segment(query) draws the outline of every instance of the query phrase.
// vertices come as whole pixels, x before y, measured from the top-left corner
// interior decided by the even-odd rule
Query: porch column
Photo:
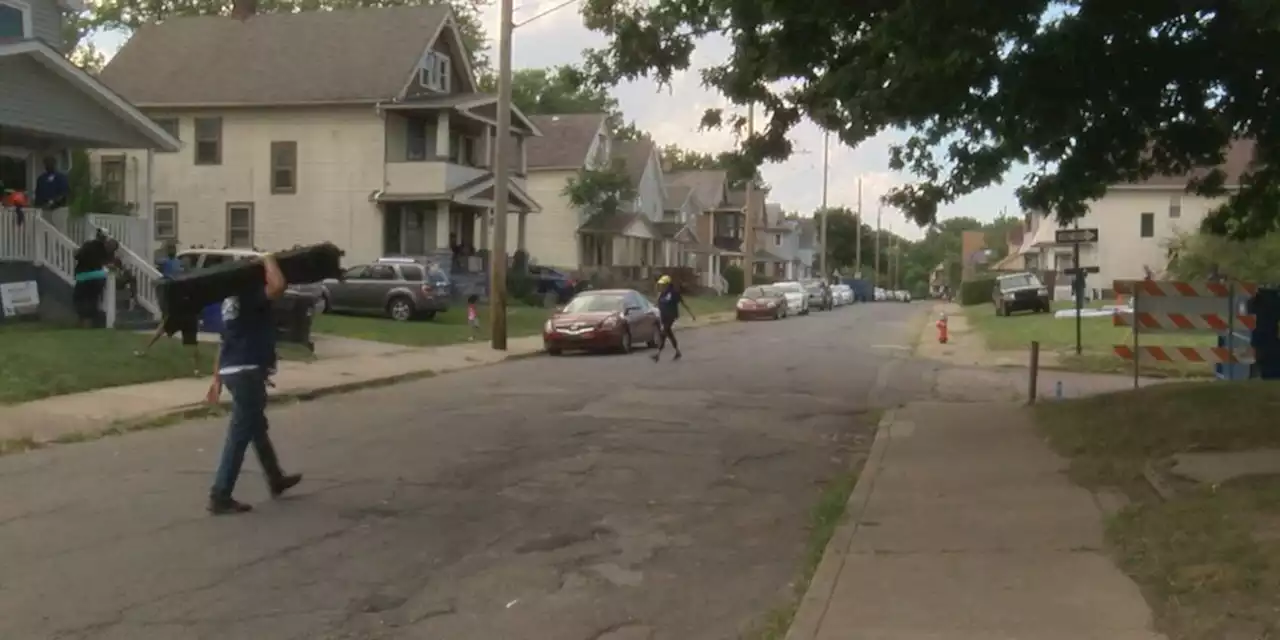
[[[477,246],[477,250],[488,250],[490,247],[490,222],[493,218],[493,209],[484,209],[478,214],[479,222],[479,228]]]
[[[482,138],[482,146],[483,148],[481,162],[481,166],[492,169],[492,159],[494,155],[493,143],[494,139],[493,130],[489,127],[485,127]]]
[[[522,211],[518,213],[517,240],[517,246],[518,250],[527,251],[526,247],[527,229],[527,212]]]
[[[437,157],[444,158],[449,157],[450,149],[450,119],[448,110],[442,110],[437,115],[435,153]]]
[[[450,206],[448,202],[436,202],[435,225],[435,248],[442,249],[449,249],[449,237],[451,232],[450,225]]]

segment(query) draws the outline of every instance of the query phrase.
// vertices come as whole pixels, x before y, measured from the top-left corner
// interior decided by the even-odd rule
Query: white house
[[[1083,266],[1099,266],[1099,273],[1087,276],[1086,288],[1102,293],[1112,290],[1116,279],[1142,279],[1149,272],[1157,277],[1164,273],[1172,254],[1170,243],[1182,233],[1196,233],[1207,214],[1223,203],[1225,198],[1205,198],[1185,191],[1189,175],[1177,176],[1157,176],[1140,183],[1113,185],[1105,196],[1091,203],[1089,213],[1070,226],[1099,229],[1099,242],[1082,244],[1080,262]],[[1060,272],[1073,266],[1072,245],[1055,243],[1054,232],[1060,227],[1055,221],[1042,216],[1033,216],[1030,241],[1024,241],[1022,251],[1029,256],[1025,268]],[[1228,149],[1223,166],[1228,190],[1238,188],[1241,175],[1245,172],[1253,158],[1253,142],[1238,142]]]
[[[179,152],[156,155],[153,178],[156,238],[184,244],[276,249],[330,240],[347,250],[348,260],[363,261],[390,253],[425,254],[459,244],[479,250],[487,248],[495,187],[492,163],[496,121],[496,97],[479,92],[472,63],[447,4],[387,8],[213,17],[176,17],[140,28],[100,74],[102,82],[134,103],[182,144]],[[539,212],[539,203],[524,189],[526,139],[539,135],[538,128],[513,107],[514,156],[509,191],[511,251],[525,246],[527,215]],[[136,202],[133,154],[101,150],[93,155],[99,176],[124,175],[124,198]]]
[[[658,223],[662,222],[666,205],[666,188],[656,145],[650,140],[612,141],[611,156],[614,169],[623,172],[635,194],[632,202],[624,203],[617,213],[597,213],[589,217],[578,229],[582,261],[581,268],[587,271],[598,271],[622,267],[624,272],[640,274],[647,268],[669,266],[666,261],[672,241],[664,237]]]
[[[579,208],[571,204],[564,192],[567,185],[584,169],[599,170],[609,168],[611,160],[611,144],[606,113],[590,114],[536,115],[529,118],[543,135],[529,141],[526,152],[528,170],[527,191],[542,207],[542,212],[529,221],[527,236],[527,249],[532,260],[540,264],[572,271],[582,264],[582,244],[578,237],[578,230],[586,221],[586,216]]]

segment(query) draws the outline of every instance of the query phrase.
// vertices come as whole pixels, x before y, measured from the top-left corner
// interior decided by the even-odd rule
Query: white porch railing
[[[31,222],[34,212],[28,211],[26,215],[27,220],[25,224],[19,226],[16,212],[8,208],[0,207],[0,260],[15,260],[28,261],[34,259],[34,234]]]
[[[35,264],[45,268],[74,288],[75,282],[75,254],[80,245],[72,240],[36,213],[28,220],[34,239],[33,259]],[[106,328],[114,328],[117,310],[116,295],[116,278],[114,273],[109,271],[100,307],[104,314]]]
[[[101,214],[89,214],[85,217],[89,225],[104,230],[110,236],[118,240],[120,244],[139,256],[149,260],[152,256],[152,251],[150,220],[133,216]]]
[[[120,243],[115,256],[120,259],[123,269],[133,277],[134,300],[158,321],[162,315],[156,287],[163,276],[148,258],[147,240],[150,236],[148,221],[137,217],[102,214],[90,214],[81,217],[67,219],[64,230],[47,220],[43,220],[46,226],[66,238],[76,247],[93,237],[100,228]]]

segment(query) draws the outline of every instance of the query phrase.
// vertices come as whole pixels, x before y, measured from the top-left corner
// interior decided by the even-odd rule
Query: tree
[[[727,171],[728,187],[733,190],[744,188],[748,180],[754,176],[754,184],[757,189],[768,189],[754,165],[748,162],[740,155],[733,152],[710,153],[687,150],[673,144],[668,144],[661,148],[661,162],[670,171],[705,170],[714,169]]]
[[[86,11],[69,16],[64,22],[64,36],[69,47],[75,47],[71,58],[84,57],[83,45],[87,45],[87,38],[104,30],[123,30],[130,33],[144,24],[161,21],[169,17],[215,15],[229,15],[236,0],[170,0],[163,2],[148,0],[101,0],[88,4]],[[257,13],[278,13],[447,3],[452,7],[465,45],[472,54],[474,65],[478,71],[488,70],[484,29],[481,20],[481,11],[491,4],[493,0],[257,0]]]
[[[921,181],[894,189],[885,199],[923,226],[935,222],[939,206],[1000,181],[1013,165],[1030,164],[1032,173],[1017,193],[1024,209],[1053,213],[1063,223],[1081,217],[1109,185],[1220,164],[1229,141],[1243,137],[1259,141],[1257,159],[1228,203],[1205,222],[1208,230],[1245,238],[1280,228],[1280,94],[1273,86],[1280,69],[1280,14],[1273,3],[1254,0],[1120,2],[1116,0],[1030,0],[979,12],[967,4],[905,0],[753,3],[730,0],[677,0],[649,3],[590,0],[584,4],[584,24],[611,39],[607,47],[587,54],[592,81],[607,84],[649,75],[664,83],[689,66],[698,37],[722,33],[735,47],[725,63],[703,70],[704,82],[738,105],[757,104],[765,128],[742,143],[742,152],[754,163],[785,160],[794,150],[787,134],[806,116],[853,147],[881,132],[900,128],[914,134],[891,152],[890,168],[912,171]],[[1223,194],[1223,172],[1213,171],[1189,185],[1203,195]],[[743,119],[709,109],[702,121],[705,126],[741,125]]]
[[[636,196],[629,179],[620,166],[612,166],[605,169],[597,170],[583,169],[579,171],[577,176],[569,179],[562,193],[574,207],[583,210],[589,215],[613,215],[619,213],[623,204],[632,201]]]
[[[613,117],[620,117],[617,101],[610,94],[608,90],[589,86],[583,83],[580,71],[567,65],[557,67],[522,69],[514,71],[512,75],[512,100],[514,105],[527,115],[544,114],[564,114],[605,113]],[[483,91],[496,92],[496,76],[486,73],[481,79],[480,85]]]

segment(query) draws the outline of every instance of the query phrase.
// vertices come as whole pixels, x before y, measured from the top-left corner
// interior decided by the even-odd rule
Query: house
[[[815,271],[815,264],[818,260],[821,247],[816,221],[812,218],[804,218],[796,221],[797,248],[796,253],[796,260],[798,264],[797,279],[802,279],[812,277]]]
[[[71,150],[87,148],[142,149],[137,156],[138,170],[143,176],[152,163],[152,151],[175,151],[180,143],[127,100],[64,58],[63,13],[84,10],[80,2],[69,0],[0,0],[0,180],[6,189],[33,191],[45,158],[55,158],[64,170],[69,168]],[[46,304],[69,307],[73,275],[72,255],[76,246],[75,231],[64,209],[46,218],[30,213],[25,224],[18,225],[15,212],[0,210],[0,283],[30,281],[38,282],[43,314]],[[150,210],[150,191],[145,181],[139,181],[132,198],[144,219]],[[121,252],[127,270],[154,271],[147,262],[128,252]],[[139,301],[152,313],[159,312],[149,288]],[[140,278],[140,285],[149,284],[145,272]]]
[[[386,254],[445,254],[455,245],[486,254],[495,192],[493,165],[497,98],[478,90],[477,77],[449,6],[436,5],[253,15],[252,2],[238,5],[232,16],[176,17],[140,28],[100,74],[102,82],[133,103],[182,144],[178,152],[156,155],[152,176],[157,238],[183,244],[277,249],[325,240],[345,248],[348,261],[364,262]],[[526,142],[541,131],[513,106],[511,119],[514,150],[507,193],[516,228],[508,231],[510,252],[526,246],[527,216],[539,212],[540,205],[526,190]],[[123,194],[133,200],[137,153],[100,150],[93,154],[98,175],[125,175]]]
[[[1080,265],[1099,267],[1099,273],[1086,276],[1086,289],[1098,296],[1109,298],[1116,279],[1142,279],[1149,273],[1157,277],[1165,271],[1173,251],[1171,244],[1180,234],[1195,233],[1209,213],[1224,203],[1227,197],[1207,198],[1186,192],[1188,179],[1208,172],[1202,169],[1187,175],[1175,176],[1155,176],[1145,181],[1111,186],[1103,197],[1090,203],[1088,213],[1068,227],[1095,228],[1099,231],[1098,242],[1080,244]],[[1057,272],[1061,283],[1062,271],[1073,266],[1073,245],[1056,243],[1054,231],[1062,227],[1045,215],[1032,214],[1036,227],[1033,242],[1026,249],[1040,269]],[[1228,191],[1238,189],[1241,177],[1248,169],[1254,157],[1254,144],[1250,141],[1238,141],[1226,151],[1222,169]]]
[[[666,189],[666,198],[662,221],[656,225],[666,241],[667,254],[665,264],[669,266],[687,267],[697,270],[698,266],[697,250],[701,243],[697,233],[697,223],[703,212],[703,206],[691,188],[686,186],[668,185]]]
[[[793,221],[786,220],[785,213],[780,205],[775,203],[765,203],[755,231],[756,249],[754,257],[756,273],[777,280],[796,280],[797,267],[798,239]]]
[[[693,234],[697,239],[697,243],[689,249],[695,256],[694,261],[704,286],[721,291],[725,290],[726,285],[720,274],[731,258],[741,259],[741,227],[731,215],[717,215],[718,209],[728,206],[728,173],[723,170],[691,170],[665,173],[668,191],[688,190],[689,198],[696,203],[697,215],[693,223]]]
[[[663,220],[666,203],[666,188],[656,145],[650,140],[613,141],[610,150],[614,170],[621,172],[634,192],[632,202],[623,202],[617,212],[594,212],[578,229],[582,270],[595,273],[610,273],[632,278],[647,278],[652,267],[672,266],[666,262],[675,239],[665,238],[657,225]]]
[[[1022,271],[1026,269],[1026,257],[1020,251],[1024,243],[1024,238],[1027,234],[1024,223],[1019,223],[1018,225],[1009,229],[1006,233],[1005,241],[1006,245],[1006,256],[992,266],[993,271]]]
[[[528,194],[542,206],[542,212],[529,223],[526,242],[531,261],[541,265],[554,266],[567,271],[577,270],[583,262],[582,245],[577,230],[586,222],[587,214],[571,204],[565,193],[566,186],[584,170],[602,170],[611,167],[611,142],[606,113],[591,114],[536,115],[529,118],[544,135],[530,139],[526,147],[527,173],[526,181]]]
[[[980,272],[985,271],[989,262],[990,252],[986,245],[986,233],[981,230],[966,230],[961,232],[961,252],[960,259],[962,267],[962,281],[969,281],[975,279]]]

